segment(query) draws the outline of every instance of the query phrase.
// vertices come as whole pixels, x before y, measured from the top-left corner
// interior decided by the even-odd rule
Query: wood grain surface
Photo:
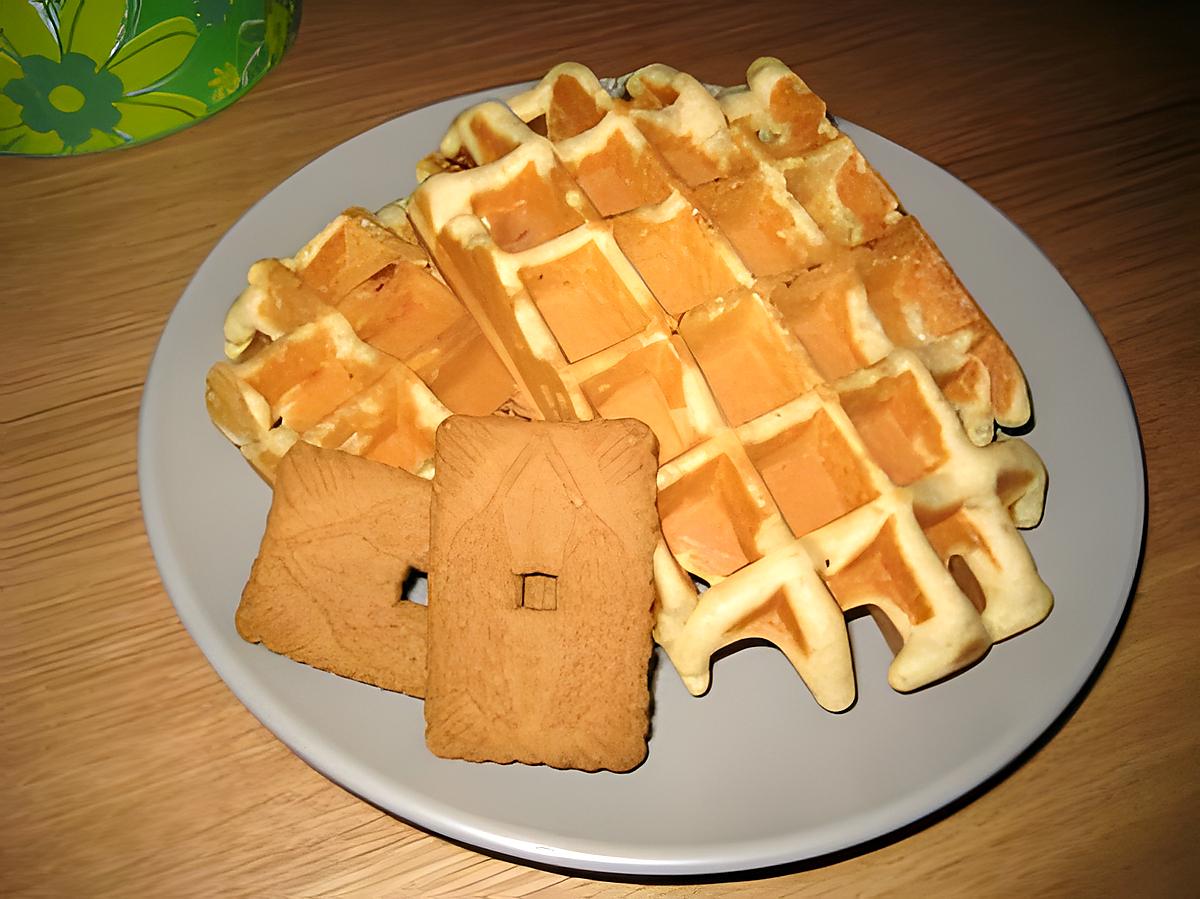
[[[1200,864],[1194,843],[1200,828],[1200,656],[1193,648],[1200,621],[1200,469],[1193,431],[1200,412],[1200,307],[1194,272],[1199,245],[1197,22],[1175,13],[1104,4],[651,4],[323,3],[310,0],[295,49],[249,96],[208,122],[156,144],[106,155],[60,160],[0,158],[0,454],[0,675],[0,895],[687,896],[710,892],[744,896],[843,895],[1194,895]],[[135,442],[141,386],[156,338],[188,279],[222,234],[248,206],[308,160],[378,122],[445,96],[534,77],[567,57],[609,74],[662,60],[716,83],[741,81],[748,62],[765,53],[791,62],[835,111],[948,168],[1004,211],[1045,250],[1097,318],[1126,375],[1139,414],[1148,463],[1149,526],[1144,565],[1131,611],[1106,666],[1064,725],[1004,777],[933,820],[837,857],[741,879],[699,884],[596,881],[491,858],[419,831],[343,791],[296,758],[238,703],[183,630],[159,581],[143,528],[135,475]]]

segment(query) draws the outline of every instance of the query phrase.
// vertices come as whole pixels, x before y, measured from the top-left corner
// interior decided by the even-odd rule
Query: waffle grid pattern
[[[972,663],[993,643],[1041,621],[1053,601],[1016,529],[1038,523],[1046,484],[1042,463],[1024,441],[996,436],[995,424],[1019,426],[1030,416],[1025,382],[1011,353],[917,222],[825,113],[825,106],[783,63],[767,58],[751,65],[745,86],[716,91],[664,65],[646,67],[607,91],[587,68],[565,63],[524,95],[467,109],[417,171],[423,182],[413,196],[374,215],[349,209],[291,259],[258,262],[226,321],[227,356],[209,372],[209,414],[266,478],[296,439],[346,450],[430,477],[434,430],[449,413],[509,412],[553,420],[634,417],[649,424],[660,441],[659,509],[665,541],[656,555],[656,635],[692,693],[707,690],[712,653],[745,638],[765,638],[781,648],[824,708],[845,709],[856,695],[845,613],[869,609],[896,651],[888,681],[900,691],[918,688]]]
[[[978,447],[969,438],[970,405],[955,407],[922,358],[935,355],[897,346],[872,304],[867,279],[896,294],[895,284],[877,276],[871,241],[923,243],[918,252],[937,252],[848,142],[823,117],[814,126],[830,147],[800,175],[794,154],[799,126],[777,128],[773,160],[737,122],[767,115],[751,90],[720,101],[691,77],[658,66],[636,73],[624,83],[630,100],[615,99],[581,66],[555,68],[535,89],[504,104],[485,103],[462,114],[422,171],[427,176],[408,208],[415,231],[545,418],[636,417],[651,425],[660,441],[659,509],[668,551],[660,553],[658,637],[693,693],[707,689],[710,653],[744,637],[766,637],[784,650],[822,705],[837,710],[852,702],[855,686],[843,613],[869,606],[898,649],[888,677],[896,689],[914,689],[971,663],[993,643],[1037,622],[1049,609],[1050,597],[1016,528],[1037,522],[1045,483],[1041,462],[1023,442],[1007,440]],[[959,285],[959,316],[935,295],[905,320],[987,321]],[[854,172],[847,205],[812,187],[847,166]],[[700,595],[685,571],[713,585]]]

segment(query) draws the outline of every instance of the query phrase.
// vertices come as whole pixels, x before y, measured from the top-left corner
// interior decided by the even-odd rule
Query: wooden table
[[[142,382],[157,335],[190,276],[220,236],[249,205],[309,159],[378,122],[447,95],[532,78],[566,57],[614,74],[660,59],[716,83],[735,83],[754,56],[769,53],[791,61],[838,114],[862,123],[946,167],[997,205],[1044,249],[1096,316],[1125,373],[1140,416],[1149,468],[1149,539],[1137,597],[1108,664],[1063,728],[1000,782],[932,822],[832,859],[713,889],[743,895],[1192,893],[1198,876],[1200,660],[1193,647],[1200,620],[1200,473],[1193,431],[1200,409],[1200,315],[1196,287],[1198,209],[1196,23],[1129,9],[941,4],[790,5],[597,3],[576,7],[526,3],[503,15],[484,4],[308,3],[299,41],[279,69],[228,112],[170,139],[131,151],[69,160],[0,159],[0,338],[3,342],[0,527],[3,794],[0,798],[0,894],[502,895],[693,896],[695,885],[595,882],[490,858],[414,829],[353,797],[306,766],[252,718],[220,681],[180,625],[159,580],[143,530],[135,474],[135,435]]]

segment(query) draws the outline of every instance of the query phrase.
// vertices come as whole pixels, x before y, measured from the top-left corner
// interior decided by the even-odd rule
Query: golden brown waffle
[[[993,420],[1010,428],[1025,424],[1030,414],[1026,385],[1015,358],[915,219],[902,213],[894,193],[825,115],[825,104],[780,61],[764,57],[749,67],[747,85],[713,94],[691,76],[659,64],[647,67],[624,79],[625,98],[612,98],[588,69],[574,64],[559,65],[534,89],[509,101],[517,117],[499,104],[485,104],[461,115],[437,154],[419,167],[419,174],[485,164],[530,141],[530,129],[519,128],[522,119],[551,140],[562,162],[605,218],[643,206],[639,228],[622,216],[613,228],[643,278],[669,312],[715,294],[730,277],[681,217],[670,219],[664,209],[648,224],[643,207],[681,193],[671,209],[694,208],[719,229],[755,277],[791,276],[848,251],[865,286],[871,323],[889,343],[917,350],[955,406],[971,439],[982,446],[993,439]],[[682,272],[667,265],[656,240],[687,240],[701,256]],[[716,279],[709,286],[685,283],[697,277]],[[651,247],[632,253],[627,245],[647,241]],[[569,214],[556,220],[563,229],[574,221]]]
[[[888,680],[897,689],[908,690],[936,680],[981,656],[990,644],[1031,626],[1048,613],[1052,599],[1013,523],[1028,527],[1038,521],[1045,484],[1042,463],[1023,441],[1003,441],[981,448],[971,444],[926,368],[912,352],[899,349],[878,364],[816,389],[683,455],[659,469],[659,505],[665,537],[682,566],[715,582],[703,595],[668,557],[661,559],[657,574],[661,608],[656,635],[693,693],[707,689],[711,653],[748,636],[768,639],[782,647],[824,706],[841,709],[853,699],[852,671],[841,613],[871,606],[896,652]]]
[[[431,472],[434,428],[452,411],[486,415],[508,402],[514,393],[513,381],[472,318],[433,270],[427,256],[407,231],[402,207],[384,209],[380,219],[361,209],[350,209],[338,217],[290,260],[266,259],[254,264],[248,275],[249,285],[230,310],[225,323],[226,352],[232,361],[215,364],[208,376],[206,398],[211,418],[269,482],[281,456],[297,439],[344,450],[428,476]]]
[[[692,691],[705,689],[711,652],[749,635],[778,643],[825,707],[844,708],[855,694],[843,613],[871,607],[898,649],[889,680],[897,689],[914,689],[970,664],[995,641],[1036,623],[1050,610],[1050,596],[1013,524],[1029,527],[1039,519],[1046,475],[1035,453],[1019,440],[991,444],[993,417],[1015,425],[1021,409],[995,404],[998,384],[1025,386],[1011,355],[914,220],[903,215],[890,190],[825,116],[823,104],[776,60],[759,61],[750,69],[750,86],[716,96],[691,77],[659,65],[631,74],[616,98],[582,65],[558,65],[538,86],[504,104],[489,102],[465,111],[418,173],[426,177],[407,207],[414,230],[531,402],[545,418],[636,417],[653,427],[660,442],[659,509],[667,544],[655,565],[660,598],[657,635]],[[699,596],[685,570],[714,585]]]
[[[792,70],[775,58],[761,58],[748,68],[747,85],[720,92],[719,101],[737,141],[749,151],[767,159],[786,177],[787,186],[835,244],[855,249],[853,256],[866,287],[870,305],[887,335],[895,344],[917,351],[957,410],[972,441],[982,445],[992,440],[993,420],[1006,427],[1020,427],[1030,416],[1027,386],[1014,356],[914,217],[901,215],[898,200],[845,134],[839,133],[826,118],[825,105]],[[655,73],[661,83],[666,73]]]

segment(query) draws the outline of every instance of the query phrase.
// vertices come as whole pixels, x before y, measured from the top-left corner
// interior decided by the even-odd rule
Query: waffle
[[[1015,526],[1032,526],[1040,517],[1046,474],[1036,454],[1019,439],[992,441],[995,421],[1016,426],[1029,416],[1025,385],[1014,358],[927,237],[798,78],[774,59],[754,63],[745,88],[713,93],[688,75],[654,65],[625,78],[614,96],[582,65],[559,65],[528,93],[464,111],[417,174],[424,179],[407,206],[413,229],[541,418],[635,417],[649,424],[659,438],[659,510],[666,542],[656,560],[658,638],[692,693],[707,689],[711,652],[747,636],[779,644],[822,706],[840,710],[852,702],[855,689],[844,615],[869,608],[897,652],[888,679],[897,690],[916,689],[974,662],[994,642],[1041,621],[1052,601]],[[699,594],[690,575],[712,585]]]
[[[488,414],[511,401],[513,381],[469,314],[433,271],[426,254],[409,235],[402,205],[386,208],[378,218],[361,209],[349,209],[333,221],[292,259],[265,259],[250,268],[247,287],[231,308],[225,322],[226,354],[231,361],[214,364],[207,378],[206,400],[211,418],[269,482],[281,457],[299,438],[318,446],[341,449],[426,476],[432,473],[433,431],[449,413]]]
[[[777,59],[761,58],[748,68],[747,85],[720,92],[719,102],[739,145],[767,160],[785,176],[789,192],[804,206],[834,243],[852,249],[856,265],[864,281],[870,305],[891,342],[917,351],[957,410],[972,441],[982,445],[992,440],[993,420],[1008,429],[1026,425],[1031,413],[1027,386],[1016,358],[914,217],[901,215],[896,195],[864,159],[848,136],[839,133],[826,118],[825,104],[793,72]],[[656,66],[649,76],[662,86],[681,77]]]

